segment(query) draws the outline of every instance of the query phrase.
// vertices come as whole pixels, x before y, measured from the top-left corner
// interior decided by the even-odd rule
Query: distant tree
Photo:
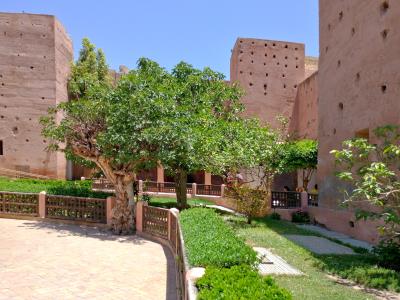
[[[299,170],[303,170],[302,171],[303,188],[307,191],[310,180],[317,167],[318,159],[318,144],[315,140],[303,139],[305,140],[292,141],[288,141],[282,148],[283,153],[282,162],[282,169],[286,172],[290,172]]]
[[[374,129],[377,144],[372,144],[366,139],[362,138],[344,141],[342,150],[334,150],[330,152],[335,156],[337,165],[340,171],[336,175],[346,182],[350,183],[351,187],[345,192],[345,198],[344,205],[350,205],[356,207],[356,215],[358,219],[378,219],[384,221],[384,225],[379,227],[380,231],[387,239],[396,241],[398,250],[398,243],[400,243],[400,134],[400,126],[396,125],[388,125]]]
[[[173,68],[161,89],[166,100],[172,103],[173,109],[169,115],[164,115],[163,124],[158,130],[155,136],[161,147],[159,159],[165,170],[175,176],[176,193],[178,205],[181,209],[187,206],[187,175],[192,172],[204,170],[216,173],[221,173],[225,167],[233,150],[231,143],[241,138],[234,129],[244,121],[238,115],[244,109],[239,100],[243,92],[234,84],[228,84],[224,81],[224,77],[221,73],[215,72],[208,68],[199,70],[186,63],[182,62]]]

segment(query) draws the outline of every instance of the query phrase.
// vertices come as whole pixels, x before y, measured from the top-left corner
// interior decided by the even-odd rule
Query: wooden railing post
[[[197,184],[196,183],[192,183],[192,196],[194,197],[197,193]]]
[[[143,180],[139,180],[138,183],[138,193],[140,197],[143,193]]]
[[[43,191],[39,193],[38,206],[39,204],[39,217],[41,218],[45,218],[46,216],[46,193],[47,192]]]
[[[301,192],[301,207],[302,209],[306,209],[308,206],[308,193],[306,192]]]
[[[174,244],[176,247],[176,249],[174,249],[175,253],[175,255],[178,251],[178,239],[180,238],[179,235],[179,220],[178,222],[179,214],[179,210],[175,208],[171,208],[168,213],[174,215],[176,219],[175,234],[175,239]],[[169,239],[171,242],[171,233],[170,235],[171,229],[171,225],[170,221],[169,221],[168,225]],[[171,219],[173,219],[169,217],[169,220]]]
[[[106,221],[108,226],[111,226],[112,218],[112,209],[114,208],[115,202],[115,197],[111,197],[111,196],[106,198]]]
[[[224,196],[225,188],[225,184],[221,184],[221,198],[225,197]]]
[[[147,202],[143,201],[138,201],[136,204],[136,231],[140,233],[141,232],[143,232],[144,210],[144,206],[148,205],[147,204]]]

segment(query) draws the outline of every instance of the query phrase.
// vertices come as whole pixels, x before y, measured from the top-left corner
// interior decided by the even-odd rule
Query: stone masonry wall
[[[389,123],[400,124],[400,53],[400,1],[355,0],[349,1],[342,1],[320,0],[320,56],[318,77],[319,103],[318,111],[319,119],[318,137],[319,141],[319,157],[318,174],[320,206],[324,209],[334,209],[330,214],[330,218],[326,218],[326,225],[334,229],[339,226],[335,213],[342,215],[346,213],[338,208],[338,203],[343,197],[338,192],[340,185],[334,174],[335,169],[333,159],[329,152],[333,149],[341,149],[341,141],[357,136],[372,137],[372,131],[375,127]],[[350,221],[344,229],[342,225],[341,231],[347,231],[361,238],[360,232],[352,227]]]
[[[66,82],[72,57],[72,44],[61,24],[56,20],[54,16],[26,14],[0,13],[0,138],[3,142],[3,155],[0,155],[0,167],[28,172],[60,178],[66,178],[66,160],[62,154],[49,153],[45,151],[48,141],[41,136],[40,117],[46,114],[48,107],[53,106],[62,101],[67,101]]]
[[[232,51],[230,79],[231,82],[238,82],[245,91],[242,101],[245,106],[245,116],[258,117],[261,121],[270,123],[273,126],[277,127],[276,116],[282,115],[288,118],[291,116],[292,112],[298,85],[304,79],[305,73],[305,65],[304,44],[245,38],[238,38]]]

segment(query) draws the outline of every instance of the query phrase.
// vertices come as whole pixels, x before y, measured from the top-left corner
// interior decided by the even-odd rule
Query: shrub
[[[199,290],[198,299],[203,300],[227,299],[232,300],[246,299],[249,300],[261,300],[266,299],[270,300],[275,299],[283,300],[292,298],[289,292],[286,290],[277,286],[271,277],[262,277],[255,271],[250,266],[234,266],[228,269],[228,268],[219,269],[214,267],[207,268],[204,276],[195,283]]]
[[[308,223],[310,222],[310,218],[308,213],[300,210],[299,211],[293,212],[292,215],[292,222],[299,223]]]
[[[271,219],[276,220],[280,220],[281,218],[280,214],[275,212],[271,214],[270,217]]]
[[[228,227],[220,216],[217,215],[215,211],[205,208],[193,208],[181,212],[180,219],[189,262],[193,266],[200,266],[204,267],[209,266],[228,267],[242,264],[253,265],[258,260],[255,252],[250,246],[246,245],[244,241],[235,235],[232,229]]]
[[[141,201],[144,201],[149,203],[152,199],[153,198],[149,195],[151,194],[144,193],[143,195],[142,193]]]
[[[396,271],[400,271],[400,245],[396,242],[392,240],[389,240],[385,241],[381,241],[375,248],[374,246],[373,253],[375,254],[378,264],[382,267],[392,269]]]
[[[226,192],[227,197],[231,198],[236,202],[237,206],[237,211],[242,214],[246,216],[248,224],[251,224],[252,219],[260,214],[261,209],[264,205],[268,196],[267,192],[257,189],[251,187],[247,185],[237,184],[233,184]]]

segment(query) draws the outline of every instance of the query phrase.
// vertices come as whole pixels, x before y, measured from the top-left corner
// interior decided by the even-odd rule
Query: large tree
[[[55,108],[50,109],[49,114],[42,119],[44,136],[51,138],[52,142],[50,150],[64,151],[69,157],[76,157],[94,164],[101,169],[108,180],[115,186],[116,200],[116,205],[113,210],[112,227],[116,233],[127,233],[133,229],[133,208],[128,204],[133,202],[133,183],[139,170],[156,164],[159,146],[154,140],[151,133],[162,126],[163,115],[170,113],[174,109],[163,94],[164,79],[167,75],[166,71],[153,62],[146,59],[139,60],[137,69],[124,76],[116,83],[112,84],[108,76],[108,69],[102,51],[98,51],[86,38],[78,60],[72,67],[72,73],[69,83],[69,90],[71,97],[71,101],[60,104]]]

